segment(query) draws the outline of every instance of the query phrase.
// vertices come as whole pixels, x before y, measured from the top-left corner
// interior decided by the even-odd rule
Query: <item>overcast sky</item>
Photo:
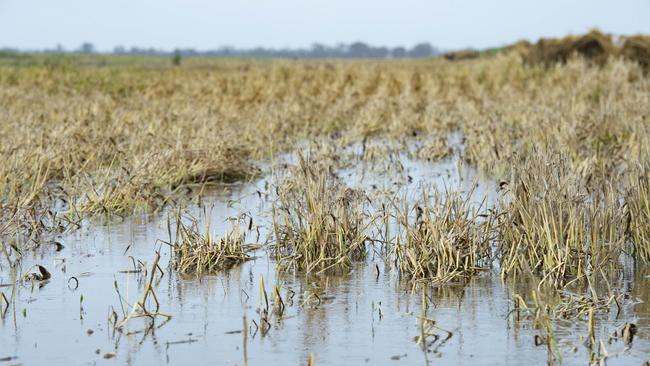
[[[424,40],[442,49],[497,46],[521,39],[535,40],[542,36],[554,36],[584,32],[594,27],[616,34],[650,33],[650,0],[549,0],[545,1],[499,0],[484,1],[449,0],[238,0],[0,0],[0,46],[27,49],[53,48],[60,44],[67,49],[77,48],[84,41],[92,42],[99,50],[111,50],[117,45],[161,48],[169,50],[178,47],[206,50],[228,45],[240,48],[263,47],[306,47],[316,42],[332,45],[360,40],[374,45],[409,46]]]

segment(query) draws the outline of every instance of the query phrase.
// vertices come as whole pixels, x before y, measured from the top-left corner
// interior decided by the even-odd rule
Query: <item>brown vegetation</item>
[[[621,55],[626,59],[637,62],[643,68],[646,73],[650,71],[650,36],[640,35],[635,36],[625,37],[621,50]]]
[[[552,65],[559,63],[565,63],[574,55],[580,56],[592,63],[599,65],[603,65],[611,55],[615,55],[616,49],[610,35],[604,34],[597,30],[594,30],[582,36],[570,36],[558,39],[541,39],[531,47],[529,48],[525,58],[526,63]]]
[[[458,61],[474,59],[480,57],[480,53],[479,51],[471,50],[463,50],[459,51],[456,51],[444,53],[442,57],[449,61]]]
[[[608,246],[634,237],[637,253],[644,253],[643,205],[613,205],[614,198],[640,200],[647,190],[638,184],[639,166],[648,159],[648,128],[650,80],[637,76],[638,67],[627,59],[610,59],[599,68],[588,67],[592,61],[566,58],[566,66],[546,69],[526,67],[516,55],[506,54],[454,64],[438,60],[414,61],[266,61],[188,60],[179,67],[143,68],[136,65],[109,65],[103,66],[60,64],[0,67],[0,155],[5,163],[0,166],[2,234],[5,257],[17,254],[14,248],[39,245],[66,227],[77,227],[80,218],[100,214],[128,214],[136,210],[153,210],[179,202],[195,185],[213,181],[235,180],[257,174],[253,160],[265,160],[307,138],[334,136],[340,145],[375,137],[390,139],[408,136],[427,141],[456,130],[464,135],[464,158],[483,172],[510,185],[513,201],[502,206],[509,220],[502,219],[502,253],[518,270],[535,269],[558,284],[580,276],[580,272],[551,273],[544,264],[517,261],[506,253],[522,253],[512,247],[524,239],[530,242],[529,251],[542,258],[556,249],[524,234],[521,223],[540,228],[540,234],[549,235],[545,222],[562,224],[549,233],[570,241],[563,233],[578,228],[593,239],[604,238],[583,218],[566,219],[566,215],[591,214],[615,221],[632,213],[630,230],[608,234]],[[358,230],[367,218],[364,211],[342,207],[335,193],[346,192],[334,182],[320,181],[303,172],[309,179],[285,206],[291,213],[279,209],[275,215],[285,243],[304,243],[305,224],[311,222],[322,226],[317,242],[336,243],[341,216],[349,218],[347,249],[305,259],[304,269],[320,261],[319,267],[358,258],[364,232]],[[580,183],[573,192],[556,183],[560,166],[552,165],[545,178],[528,179],[547,184],[522,191],[524,172],[534,166],[549,164],[561,156],[563,179]],[[576,50],[599,58],[599,49],[607,49],[599,34],[576,38]],[[583,197],[607,191],[606,211]],[[440,158],[450,151],[444,139],[435,138],[438,154],[431,154]],[[282,252],[284,258],[298,258],[300,246]],[[307,204],[317,198],[324,212],[310,211]],[[554,188],[558,197],[537,197],[539,191]],[[292,221],[299,217],[315,217],[299,223]],[[575,251],[562,262],[573,263]],[[339,221],[332,223],[327,218],[331,212]],[[578,235],[568,248],[580,245]],[[319,193],[326,183],[327,195]]]

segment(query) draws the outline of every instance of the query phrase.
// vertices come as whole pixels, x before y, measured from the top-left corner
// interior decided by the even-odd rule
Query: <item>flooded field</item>
[[[168,208],[153,214],[84,221],[80,229],[57,237],[56,243],[25,253],[16,268],[2,263],[0,290],[4,295],[0,325],[0,362],[8,364],[107,364],[320,365],[379,365],[464,364],[468,365],[565,363],[578,364],[605,361],[610,365],[640,365],[649,360],[650,346],[647,330],[650,323],[649,270],[628,259],[614,281],[597,283],[565,296],[576,298],[566,309],[570,312],[588,296],[600,296],[605,305],[591,298],[597,310],[586,317],[549,317],[551,304],[527,302],[524,310],[516,294],[545,293],[542,286],[521,276],[502,279],[499,260],[492,260],[466,275],[421,282],[416,273],[398,264],[400,240],[409,238],[397,214],[386,214],[389,201],[397,208],[406,206],[404,218],[418,223],[426,213],[426,194],[459,195],[480,214],[494,209],[503,193],[499,182],[482,175],[464,161],[463,137],[457,133],[449,135],[450,156],[439,161],[417,158],[426,143],[405,142],[394,146],[382,139],[333,149],[334,144],[306,144],[300,153],[282,155],[270,163],[259,164],[262,174],[251,182],[211,185],[183,210]],[[295,252],[278,254],[278,237],[283,181],[300,169],[301,159],[327,160],[328,174],[353,192],[363,192],[363,215],[372,218],[365,231],[364,256],[343,269],[332,271],[281,270],[278,263],[296,263]],[[229,268],[200,275],[180,274],[172,245],[181,221],[219,238],[241,229],[250,258]],[[131,310],[144,295],[147,312]],[[485,215],[471,217],[478,221],[488,220]],[[154,291],[146,293],[150,282]]]

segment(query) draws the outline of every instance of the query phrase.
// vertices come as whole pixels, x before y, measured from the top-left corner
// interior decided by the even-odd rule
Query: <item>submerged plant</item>
[[[626,195],[625,200],[629,213],[627,229],[629,233],[630,239],[633,243],[635,256],[647,262],[650,262],[650,174],[647,170],[632,179],[628,193]]]
[[[298,270],[308,272],[321,272],[334,267],[349,267],[352,262],[363,260],[366,255],[366,233],[371,221],[364,211],[364,198],[363,193],[344,186],[328,169],[300,156],[299,166],[294,169],[291,176],[278,188],[278,202],[273,208],[273,230],[275,242],[273,246],[273,250],[281,268],[285,270]]]
[[[492,221],[484,219],[485,215],[479,214],[478,210],[471,208],[469,194],[464,198],[460,193],[450,192],[443,194],[436,192],[432,198],[425,193],[423,195],[422,204],[415,207],[416,214],[414,218],[407,212],[397,210],[396,219],[396,229],[398,233],[392,248],[397,267],[402,274],[415,281],[430,281],[442,283],[468,277],[477,272],[488,268],[491,258]]]
[[[245,236],[239,225],[239,220],[235,220],[236,222],[231,230],[227,230],[223,238],[215,239],[207,230],[203,234],[199,231],[197,221],[193,220],[190,224],[184,224],[180,218],[177,222],[176,237],[172,244],[173,254],[173,265],[176,270],[183,274],[201,275],[214,273],[221,270],[225,270],[251,259],[249,253],[255,246],[245,244]]]
[[[626,215],[616,190],[607,182],[589,184],[592,174],[579,174],[564,156],[540,156],[523,164],[517,171],[517,177],[504,187],[508,192],[502,203],[498,239],[499,244],[498,251],[502,277],[513,276],[524,273],[532,273],[542,278],[541,282],[556,287],[562,287],[571,281],[583,279],[595,271],[615,272],[620,257],[624,252],[626,240],[625,229]]]
[[[127,313],[124,305],[130,306],[122,296],[117,285],[117,280],[113,283],[119,299],[123,315],[122,319],[118,321],[119,317],[113,308],[109,319],[116,330],[122,331],[130,320],[138,318],[147,318],[151,320],[149,327],[152,327],[154,320],[159,317],[169,320],[173,317],[168,314],[160,312],[160,303],[154,289],[155,285],[157,285],[156,274],[159,273],[161,279],[164,274],[159,265],[160,257],[160,253],[156,251],[156,255],[152,265],[149,277],[145,279],[145,289],[141,298],[133,304],[131,311]],[[83,320],[83,294],[80,298],[80,316]],[[149,307],[151,300],[155,306],[155,309]]]

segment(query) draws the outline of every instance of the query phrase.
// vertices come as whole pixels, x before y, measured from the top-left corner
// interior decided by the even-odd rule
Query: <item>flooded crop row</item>
[[[500,262],[491,256],[498,244],[493,237],[485,237],[485,258],[465,257],[461,248],[474,231],[493,224],[488,217],[502,194],[500,185],[464,163],[461,136],[451,135],[452,156],[437,162],[418,158],[419,143],[408,142],[392,147],[388,141],[367,141],[332,151],[332,144],[307,144],[301,153],[283,155],[260,167],[265,175],[249,182],[211,185],[186,209],[170,208],[152,214],[88,221],[78,230],[57,237],[55,246],[44,246],[24,255],[15,267],[3,262],[0,283],[3,300],[0,327],[0,360],[8,364],[179,364],[250,365],[273,364],[454,364],[589,363],[607,359],[608,364],[643,364],[650,349],[646,330],[649,322],[648,271],[631,260],[615,280],[591,284],[586,292],[550,292],[524,276],[504,278]],[[319,202],[312,202],[305,186],[295,181],[301,168]],[[583,302],[588,320],[573,321],[566,313],[576,311]],[[413,255],[428,255],[437,268],[424,268]],[[546,299],[561,294],[565,313]],[[342,199],[358,200],[362,211],[347,212],[351,205]],[[522,293],[539,295],[538,304],[517,297]],[[431,252],[435,240],[444,241],[448,247]],[[465,207],[444,201],[455,194]],[[359,239],[358,248],[341,247]],[[437,224],[442,214],[451,223]],[[351,214],[349,229],[341,222]],[[334,254],[318,251],[330,245]],[[298,195],[287,194],[292,187],[299,189]],[[331,199],[331,208],[317,205]],[[350,195],[343,197],[330,190],[340,190]],[[190,245],[206,239],[204,247]]]

